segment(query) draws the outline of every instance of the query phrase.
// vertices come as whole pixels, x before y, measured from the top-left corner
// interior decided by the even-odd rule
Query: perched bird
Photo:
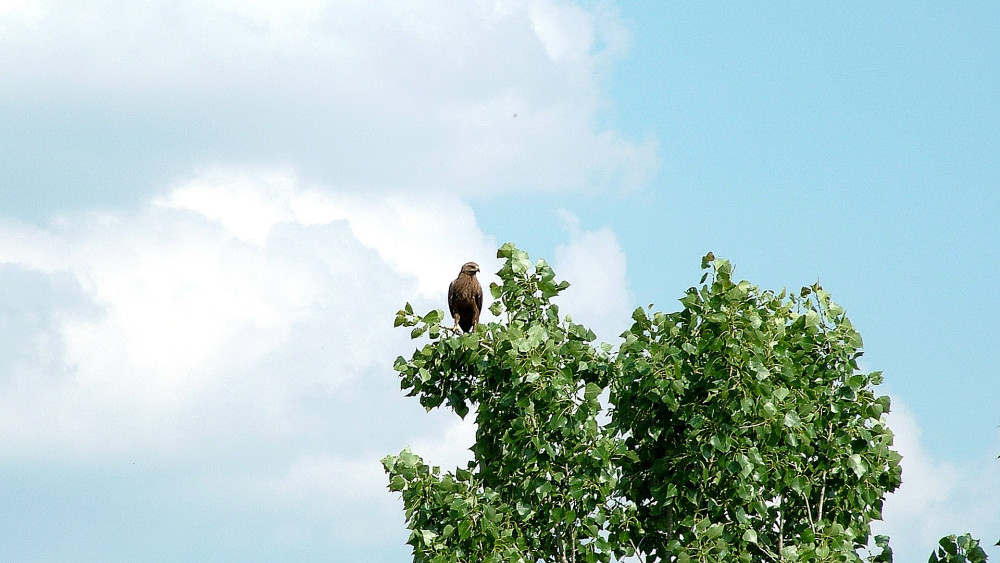
[[[478,264],[474,262],[468,262],[463,265],[457,278],[450,283],[448,291],[448,300],[449,310],[455,322],[454,330],[458,331],[460,327],[463,332],[470,332],[474,331],[478,323],[483,301],[482,287],[476,277],[476,273],[480,271]]]

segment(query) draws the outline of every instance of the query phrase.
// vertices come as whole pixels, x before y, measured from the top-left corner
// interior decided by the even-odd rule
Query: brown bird
[[[468,262],[463,265],[457,278],[450,283],[448,291],[448,300],[449,310],[455,322],[454,330],[458,331],[460,327],[463,332],[473,332],[478,324],[483,302],[482,288],[475,274],[480,271],[478,264],[474,262]]]

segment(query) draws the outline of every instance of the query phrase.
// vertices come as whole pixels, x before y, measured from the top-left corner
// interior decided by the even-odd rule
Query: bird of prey
[[[457,333],[460,327],[463,332],[470,332],[474,331],[478,323],[483,301],[482,287],[476,277],[476,273],[480,271],[479,266],[474,262],[468,262],[463,265],[457,278],[450,283],[448,291],[448,300],[449,310],[455,322],[454,328]]]

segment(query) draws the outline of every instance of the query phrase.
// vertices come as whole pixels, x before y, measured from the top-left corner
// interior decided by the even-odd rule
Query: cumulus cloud
[[[395,342],[386,329],[396,307],[415,295],[426,306],[442,306],[446,284],[463,261],[477,259],[489,266],[496,244],[477,229],[472,211],[459,202],[430,201],[405,195],[375,201],[299,189],[294,180],[281,176],[226,175],[219,170],[208,177],[188,180],[137,215],[107,214],[68,219],[47,229],[5,223],[0,254],[9,276],[44,280],[42,287],[69,287],[56,296],[35,295],[34,300],[58,299],[75,303],[50,313],[35,311],[28,334],[40,342],[58,342],[66,378],[52,386],[73,388],[64,398],[72,408],[53,409],[53,389],[33,398],[6,392],[11,421],[28,416],[36,433],[51,425],[51,437],[73,440],[67,428],[83,432],[105,415],[86,420],[84,403],[130,405],[123,415],[145,417],[189,402],[211,389],[226,372],[250,371],[290,345],[323,347],[303,364],[321,373],[297,373],[293,384],[334,388],[367,370],[386,365]],[[457,216],[447,229],[437,228],[438,216]],[[322,334],[327,343],[310,342],[316,336],[302,332],[302,326]],[[74,413],[74,425],[60,418],[58,411]],[[90,434],[85,441],[89,448],[102,437]],[[25,436],[26,444],[35,444],[39,435]]]
[[[342,222],[361,245],[371,249],[392,267],[415,277],[418,291],[423,296],[436,297],[458,272],[458,265],[470,260],[480,261],[484,270],[483,279],[490,282],[495,260],[494,242],[479,231],[473,209],[454,197],[443,194],[396,192],[373,198],[364,192],[332,191],[316,186],[297,191],[295,177],[269,172],[252,174],[218,169],[176,187],[169,196],[156,200],[160,206],[191,210],[221,223],[232,236],[261,246],[276,226],[291,223],[308,226]],[[428,244],[434,245],[434,251],[428,251]]]
[[[0,457],[17,466],[43,461],[65,467],[111,467],[136,460],[148,468],[194,465],[195,480],[176,484],[187,495],[218,499],[216,511],[260,503],[254,510],[285,510],[295,498],[310,497],[314,510],[296,516],[287,533],[311,526],[309,537],[346,539],[363,527],[376,539],[386,537],[378,518],[353,520],[348,515],[372,504],[387,514],[399,511],[385,486],[378,458],[411,442],[446,440],[456,419],[446,413],[425,414],[417,403],[402,398],[390,364],[412,346],[405,332],[391,329],[395,310],[409,299],[419,311],[444,307],[446,286],[463,262],[474,258],[492,270],[497,243],[477,229],[473,212],[458,200],[428,199],[406,194],[375,200],[311,188],[278,173],[215,172],[177,183],[167,194],[136,212],[70,214],[42,228],[6,220],[0,224],[0,278],[4,283],[0,329],[11,345],[0,359]],[[354,522],[339,528],[325,518]],[[441,217],[456,217],[439,229]]]
[[[938,539],[946,535],[969,532],[983,541],[984,547],[994,544],[1000,524],[995,510],[1000,502],[1000,474],[997,470],[995,455],[959,462],[946,462],[935,458],[922,444],[918,418],[903,404],[895,400],[887,422],[895,434],[894,447],[903,456],[902,465],[903,469],[902,486],[887,498],[884,510],[884,521],[874,523],[875,532],[889,535],[896,559],[902,561],[917,561],[925,559],[935,547]]]
[[[569,313],[575,321],[591,327],[602,341],[613,342],[630,324],[633,301],[628,285],[625,256],[614,232],[605,227],[590,231],[581,230],[578,218],[569,212],[560,211],[560,220],[570,240],[556,247],[553,267],[560,278],[570,281],[571,285],[559,298],[561,313]]]
[[[657,169],[656,146],[652,141],[637,142],[599,124],[607,102],[601,90],[602,78],[627,45],[627,34],[611,10],[590,10],[559,0],[454,2],[335,2],[316,0],[277,3],[216,0],[208,2],[88,2],[56,5],[39,0],[0,13],[0,71],[6,78],[0,97],[7,112],[3,137],[15,189],[70,190],[60,166],[80,162],[74,173],[92,192],[126,194],[120,184],[142,175],[176,175],[198,166],[257,163],[291,166],[328,185],[379,191],[413,190],[476,194],[515,190],[569,190],[640,186]]]
[[[2,331],[12,345],[0,361],[0,457],[17,467],[31,467],[40,460],[75,471],[92,466],[100,479],[128,464],[139,464],[136,475],[158,474],[145,498],[197,498],[199,509],[221,521],[238,512],[259,513],[263,533],[278,543],[316,542],[343,547],[359,537],[400,547],[405,539],[397,501],[387,493],[378,459],[409,444],[430,462],[448,468],[464,464],[476,430],[473,418],[463,421],[448,412],[425,413],[416,402],[401,397],[390,363],[413,346],[405,332],[391,329],[394,311],[408,299],[420,310],[444,307],[446,286],[462,262],[473,259],[484,265],[483,284],[494,281],[496,241],[478,229],[473,211],[457,199],[398,193],[377,200],[315,186],[283,173],[215,170],[175,183],[167,192],[139,210],[65,215],[44,226],[0,221],[0,280],[4,281]],[[558,248],[555,265],[577,283],[564,299],[568,309],[603,332],[628,313],[624,258],[610,230],[585,231],[567,214],[568,243]],[[161,507],[200,526],[190,504]],[[46,514],[48,526],[65,526],[72,511]],[[117,498],[120,511],[139,510],[133,498]],[[77,502],[86,502],[85,491],[75,491]]]

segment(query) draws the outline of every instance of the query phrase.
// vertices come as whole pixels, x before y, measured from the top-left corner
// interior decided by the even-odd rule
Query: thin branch
[[[782,552],[784,547],[783,528],[784,521],[783,520],[783,497],[779,494],[778,501],[778,509],[779,543],[779,554]]]
[[[635,556],[640,558],[641,563],[646,563],[646,558],[644,552],[641,556],[638,548],[630,535],[629,534],[629,541],[634,552]]]
[[[826,471],[824,470],[821,478],[823,482],[816,518],[818,520],[822,520],[822,516],[824,507],[826,488]]]
[[[754,547],[755,547],[762,553],[773,561],[779,561],[779,555],[773,552],[762,545],[758,544],[749,544]]]
[[[815,522],[813,518],[812,511],[809,500],[809,495],[803,492],[803,496],[805,503],[807,516],[809,520],[810,526],[814,534],[818,533],[817,532]]]

